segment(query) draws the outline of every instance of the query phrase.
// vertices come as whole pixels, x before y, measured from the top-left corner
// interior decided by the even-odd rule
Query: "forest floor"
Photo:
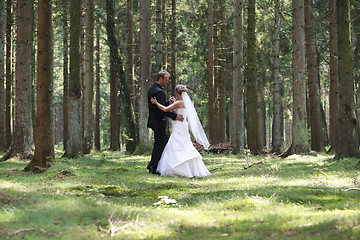
[[[337,162],[329,155],[295,155],[282,159],[275,156],[221,155],[203,153],[204,161],[211,173],[207,178],[185,178],[165,177],[149,174],[145,168],[151,156],[128,156],[123,153],[106,151],[101,153],[95,153],[76,159],[56,159],[51,168],[45,172],[36,174],[22,171],[28,163],[14,158],[0,164],[0,239],[360,239],[360,172],[354,168],[358,159],[343,159]]]

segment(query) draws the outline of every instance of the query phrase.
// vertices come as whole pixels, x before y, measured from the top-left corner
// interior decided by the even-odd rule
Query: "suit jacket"
[[[149,115],[148,120],[147,127],[152,128],[166,128],[166,125],[167,117],[171,118],[175,121],[176,117],[178,115],[172,112],[164,112],[158,108],[155,104],[152,104],[150,100],[152,97],[156,97],[157,101],[161,104],[167,107],[170,103],[166,98],[165,94],[161,86],[157,83],[156,83],[149,89],[148,94],[148,99]]]

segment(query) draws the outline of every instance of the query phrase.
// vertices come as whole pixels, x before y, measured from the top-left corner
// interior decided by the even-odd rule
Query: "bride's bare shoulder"
[[[175,103],[177,108],[185,108],[185,106],[183,102],[183,100],[177,100]]]

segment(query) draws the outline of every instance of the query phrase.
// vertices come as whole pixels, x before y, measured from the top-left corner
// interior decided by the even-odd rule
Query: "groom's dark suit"
[[[158,108],[155,104],[152,104],[150,100],[152,97],[156,97],[157,101],[164,106],[168,106],[170,103],[166,98],[165,94],[161,86],[157,82],[148,90],[148,100],[149,114],[147,127],[151,128],[154,132],[154,136],[155,140],[153,149],[151,159],[147,167],[151,173],[155,173],[157,168],[158,163],[161,157],[161,155],[166,145],[168,140],[168,136],[166,132],[166,127],[167,117],[171,118],[175,121],[177,114],[170,112],[164,112]]]

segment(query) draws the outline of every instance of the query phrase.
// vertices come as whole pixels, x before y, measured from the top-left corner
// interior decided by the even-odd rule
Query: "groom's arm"
[[[161,104],[165,106],[168,106],[170,104],[168,100],[167,100],[164,92],[163,91],[159,91],[156,95],[155,98],[156,96],[157,101]],[[174,120],[176,120],[177,114],[172,112],[164,112],[165,115],[170,118]]]

